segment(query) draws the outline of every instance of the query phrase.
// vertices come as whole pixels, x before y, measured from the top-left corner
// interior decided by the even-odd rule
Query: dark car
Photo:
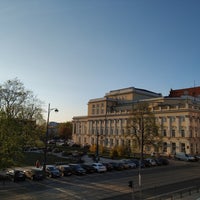
[[[113,162],[109,163],[112,164],[114,170],[120,170],[118,171],[123,170],[125,169],[123,164],[119,162]]]
[[[137,167],[141,166],[139,167],[144,168],[147,166],[145,164],[149,165],[149,163],[145,163],[144,159],[143,161],[141,161],[138,159],[131,159],[130,161],[136,164],[136,168]]]
[[[46,168],[46,175],[49,177],[54,177],[52,178],[60,177],[61,176],[61,172],[53,165],[47,165]]]
[[[70,168],[71,168],[72,174],[79,175],[85,175],[86,174],[86,170],[82,168],[80,164],[69,164]]]
[[[30,179],[33,180],[43,180],[44,179],[44,175],[43,170],[39,168],[33,168],[35,167],[28,169],[24,170],[25,176]]]
[[[107,169],[107,171],[112,171],[113,169],[113,165],[110,163],[102,163]]]
[[[96,172],[95,168],[91,165],[87,164],[81,164],[81,167],[86,170],[86,173],[90,174],[88,173],[92,173]]]
[[[6,173],[10,178],[11,180],[15,182],[20,181],[25,181],[25,176],[26,178],[24,171],[21,169],[8,169]]]
[[[72,175],[72,171],[69,165],[59,165],[57,166],[56,166],[59,170],[61,172],[61,176],[71,176]]]
[[[7,180],[10,180],[10,176],[5,172],[7,171],[2,170],[4,171],[0,171],[0,181],[4,181],[3,182]]]
[[[169,160],[165,158],[160,158],[162,157],[156,159],[163,165],[168,165],[169,164]]]

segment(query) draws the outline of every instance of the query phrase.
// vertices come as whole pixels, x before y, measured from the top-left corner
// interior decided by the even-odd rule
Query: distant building
[[[77,116],[73,117],[73,131],[72,135],[74,142],[83,145],[87,144],[91,145],[95,145],[97,140],[97,135],[99,135],[99,144],[107,148],[128,144],[132,147],[134,142],[131,136],[125,137],[127,123],[127,119],[131,116],[132,104],[143,101],[148,102],[151,110],[155,115],[157,122],[160,126],[163,139],[163,143],[160,153],[173,154],[176,152],[184,152],[194,154],[200,151],[200,101],[197,89],[194,91],[190,88],[178,90],[171,90],[169,96],[164,97],[159,93],[152,92],[147,90],[131,87],[122,89],[110,91],[109,93],[106,93],[104,97],[89,100],[88,105],[88,111],[87,116]],[[151,153],[152,149],[148,147],[145,147],[145,153]],[[195,95],[189,95],[192,91],[195,92]],[[187,95],[183,92],[187,90],[188,91]]]
[[[191,87],[193,88],[188,88],[180,89],[172,90],[171,88],[170,92],[169,97],[174,97],[189,96],[196,97],[200,97],[200,87]]]

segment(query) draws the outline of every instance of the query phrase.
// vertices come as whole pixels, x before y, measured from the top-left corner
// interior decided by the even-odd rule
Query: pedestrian
[[[38,159],[36,162],[36,168],[39,168],[40,167],[40,163]]]

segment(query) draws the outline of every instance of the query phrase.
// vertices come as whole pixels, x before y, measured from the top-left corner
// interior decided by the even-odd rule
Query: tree
[[[65,123],[60,123],[58,128],[58,132],[59,136],[63,139],[66,139],[67,140],[72,138],[72,124],[71,122],[67,122]]]
[[[140,154],[140,158],[143,159],[144,149],[144,147],[150,146],[149,147],[153,148],[156,146],[157,148],[159,144],[161,144],[162,139],[159,133],[159,127],[157,123],[156,125],[156,119],[154,115],[151,111],[149,105],[145,102],[140,102],[138,103],[133,105],[131,116],[128,120],[127,123],[127,136],[131,137],[133,141],[135,141],[137,149],[138,150]]]
[[[0,168],[9,166],[15,164],[21,157],[22,159],[22,154],[24,147],[29,145],[33,145],[39,137],[40,128],[37,124],[43,120],[42,111],[41,105],[42,105],[41,101],[36,98],[30,90],[26,90],[22,82],[15,78],[15,79],[7,81],[0,86]]]

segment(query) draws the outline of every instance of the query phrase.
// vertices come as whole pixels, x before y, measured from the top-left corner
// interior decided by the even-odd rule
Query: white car
[[[101,163],[93,163],[92,165],[96,170],[98,172],[106,172],[107,170],[106,166],[105,166]]]

